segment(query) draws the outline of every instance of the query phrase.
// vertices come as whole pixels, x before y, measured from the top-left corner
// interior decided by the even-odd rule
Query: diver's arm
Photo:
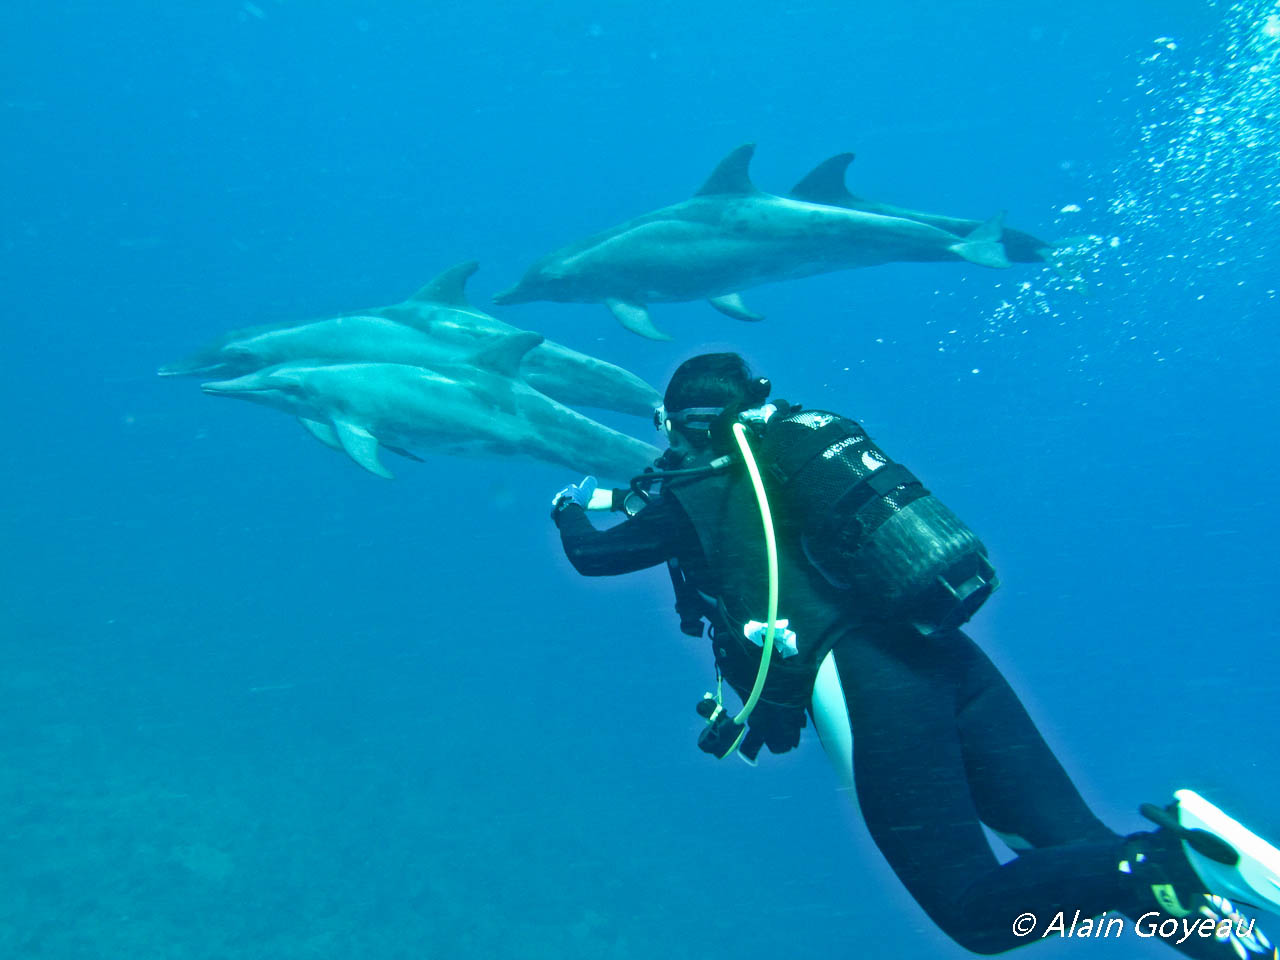
[[[597,530],[591,523],[582,507],[574,503],[566,504],[554,514],[566,555],[577,572],[585,576],[610,576],[633,572],[660,564],[677,555],[695,535],[684,512],[671,500],[657,499],[622,523],[606,530]]]

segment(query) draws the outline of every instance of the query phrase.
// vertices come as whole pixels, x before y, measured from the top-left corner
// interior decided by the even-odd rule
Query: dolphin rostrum
[[[754,144],[746,144],[728,154],[693,198],[652,212],[546,255],[532,266],[516,286],[494,297],[500,305],[547,299],[562,302],[602,302],[627,329],[651,339],[671,339],[654,326],[646,309],[649,303],[707,299],[719,310],[740,319],[760,319],[744,306],[738,293],[758,284],[898,261],[935,261],[959,258],[988,267],[1010,266],[1001,242],[1001,214],[982,224],[963,237],[919,221],[776,196],[758,190],[748,176]]]
[[[534,390],[515,375],[523,355],[543,341],[540,335],[522,332],[471,355],[469,368],[455,367],[446,372],[396,363],[320,363],[306,360],[280,364],[233,379],[202,384],[205,394],[245,399],[296,415],[311,434],[330,447],[342,450],[365,469],[388,480],[392,475],[378,457],[380,445],[402,454],[414,450],[460,455],[521,456],[557,464],[576,471],[622,481],[641,472],[660,452],[653,446],[601,425]]]
[[[799,200],[917,221],[959,235],[967,235],[981,226],[980,221],[927,213],[903,207],[871,201],[851,194],[846,185],[846,171],[856,156],[851,153],[843,153],[828,159],[809,172],[790,192],[790,196]],[[1025,263],[1048,261],[1055,246],[1023,231],[1004,227],[1002,242],[1010,261]]]
[[[449,268],[403,303],[364,310],[356,314],[304,322],[287,322],[232,331],[214,340],[183,361],[160,367],[161,376],[188,375],[234,377],[273,365],[303,359],[337,362],[387,362],[441,369],[466,361],[469,354],[523,331],[475,309],[466,299],[465,284],[477,267],[472,261]],[[661,399],[652,387],[623,368],[546,340],[526,354],[519,371],[528,385],[565,404],[650,416]]]

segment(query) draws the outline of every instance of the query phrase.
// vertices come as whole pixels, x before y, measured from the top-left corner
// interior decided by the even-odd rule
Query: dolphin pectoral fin
[[[738,147],[723,159],[700,189],[696,192],[694,196],[725,195],[754,195],[760,192],[750,179],[749,166],[756,144],[749,143]]]
[[[664,333],[654,326],[647,310],[643,304],[632,303],[612,298],[604,300],[605,305],[624,328],[640,336],[657,341],[668,341],[672,339],[670,335]]]
[[[846,187],[846,171],[855,158],[854,153],[844,153],[832,157],[822,162],[797,183],[790,192],[790,196],[800,201],[837,206],[845,206],[857,200]]]
[[[1002,211],[977,227],[960,242],[951,245],[947,248],[969,262],[992,268],[1006,268],[1012,266],[1002,242],[1004,212]]]
[[[332,426],[343,450],[356,462],[370,472],[387,479],[394,479],[394,475],[381,464],[378,455],[379,441],[365,428],[347,421],[335,420]]]
[[[756,313],[748,308],[743,301],[740,294],[736,293],[707,299],[711,306],[728,316],[743,321],[756,322],[764,320],[764,316]]]
[[[471,309],[465,290],[466,283],[479,267],[477,261],[468,261],[446,269],[410,297],[408,301],[440,304]]]
[[[392,475],[379,462],[377,456],[378,443],[367,431],[341,420],[331,424],[299,417],[300,424],[314,437],[328,447],[346,453],[359,464],[377,475],[392,479]],[[389,446],[388,449],[414,460],[422,461],[417,456],[399,448]]]
[[[330,424],[304,418],[298,417],[299,423],[315,438],[328,447],[340,451],[345,450],[334,429]]]
[[[383,444],[385,449],[400,456],[415,462],[424,463],[425,460],[412,452],[400,447]]]
[[[471,358],[472,364],[509,377],[518,377],[521,362],[527,353],[544,342],[545,337],[537,333],[524,331],[502,337],[473,354]]]
[[[331,448],[341,452],[346,452],[333,426],[321,422],[299,417],[299,421],[310,434],[322,443]],[[411,452],[400,447],[388,445],[382,445],[389,451],[416,462],[425,462],[422,458]]]

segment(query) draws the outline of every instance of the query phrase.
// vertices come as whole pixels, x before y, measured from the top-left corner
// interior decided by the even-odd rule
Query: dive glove
[[[576,504],[586,510],[598,485],[596,478],[592,476],[586,476],[579,484],[571,484],[558,492],[553,499],[553,515],[571,503]]]
[[[738,750],[749,762],[754,763],[762,746],[767,746],[771,753],[778,754],[786,752],[798,746],[801,738],[801,731],[806,725],[806,715],[803,709],[759,700],[747,721],[748,729]]]

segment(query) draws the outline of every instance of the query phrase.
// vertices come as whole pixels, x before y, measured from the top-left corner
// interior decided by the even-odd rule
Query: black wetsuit
[[[853,775],[860,806],[873,839],[907,889],[939,927],[965,948],[988,955],[1038,941],[1045,925],[1058,913],[1086,918],[1117,910],[1133,919],[1153,911],[1155,902],[1118,868],[1126,840],[1097,820],[1047,745],[1009,684],[972,640],[959,629],[925,638],[910,627],[868,629],[865,624],[841,638],[832,651],[847,705],[854,743]],[[687,514],[670,498],[659,498],[634,517],[607,530],[596,530],[580,507],[569,505],[555,515],[567,556],[580,573],[590,576],[617,575],[650,567],[674,557],[687,569],[702,567],[700,544]],[[1192,937],[1177,949],[1197,958],[1235,957],[1228,944]],[[1002,835],[1019,854],[1010,862],[999,863],[984,833],[983,824]],[[1015,919],[1033,913],[1041,926],[1027,937],[1013,931]],[[1151,914],[1157,923],[1168,915]]]
[[[577,572],[585,576],[614,576],[646,569],[676,558],[686,560],[701,555],[701,550],[695,530],[684,511],[671,498],[658,498],[624,523],[603,531],[594,527],[581,507],[571,505],[554,514],[565,552]]]

